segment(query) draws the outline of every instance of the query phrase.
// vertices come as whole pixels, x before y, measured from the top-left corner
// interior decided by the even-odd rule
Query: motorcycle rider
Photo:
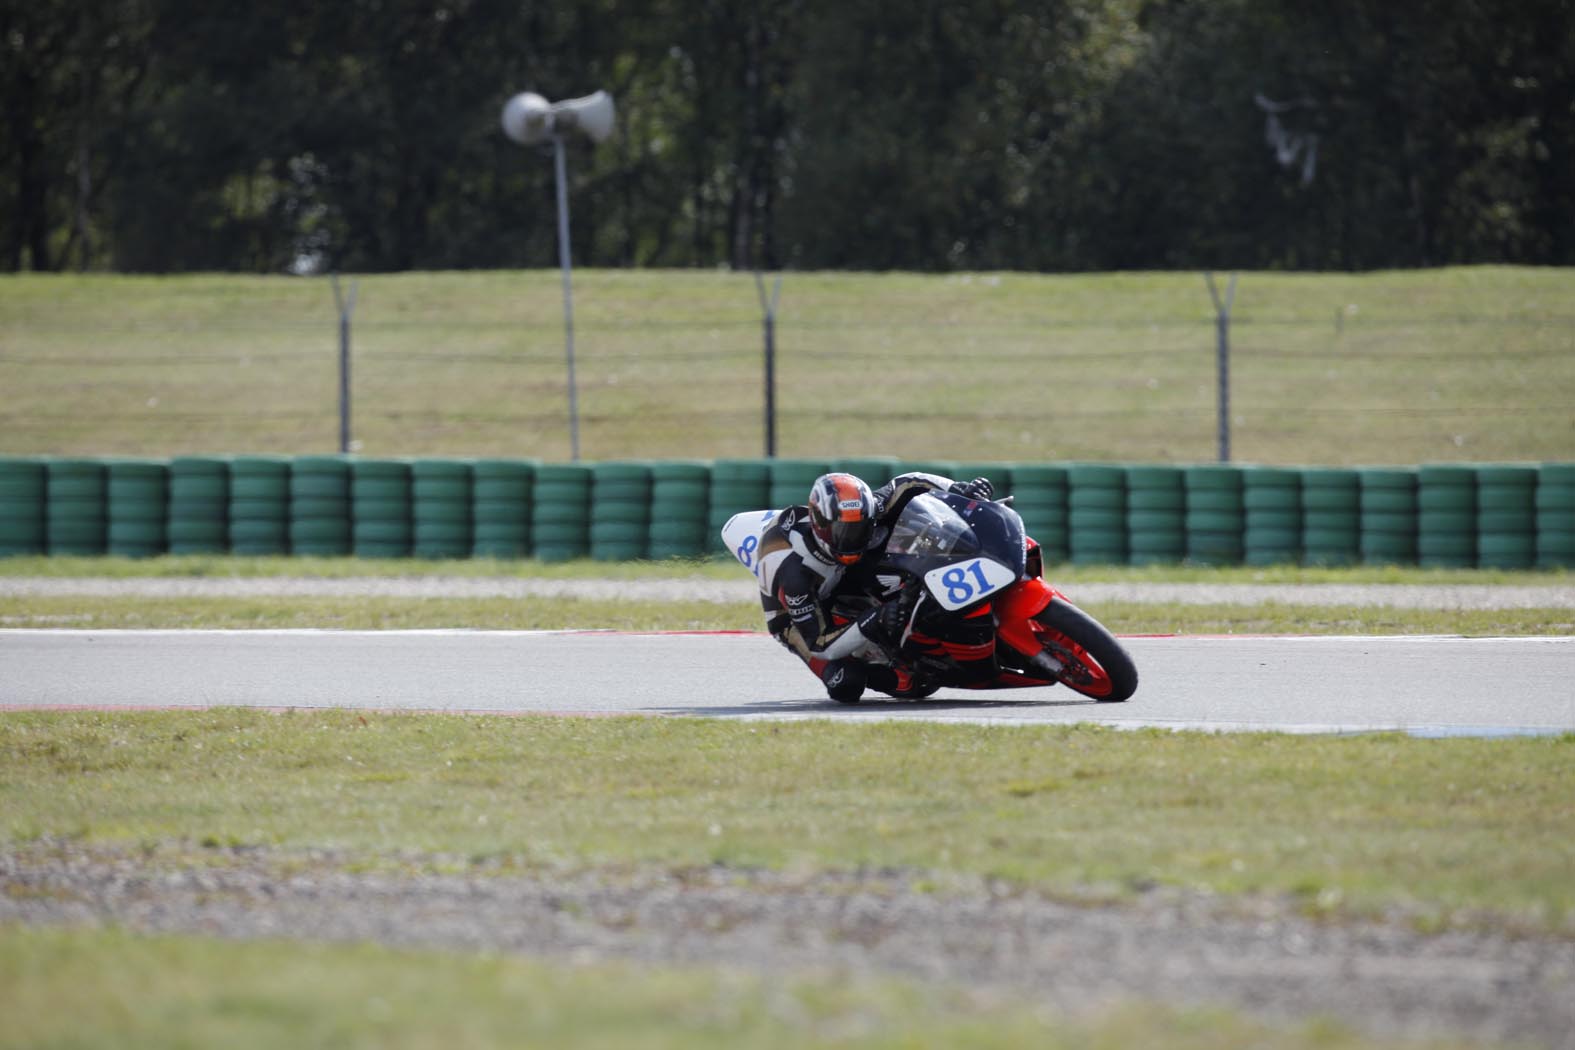
[[[899,475],[873,492],[862,479],[847,473],[825,473],[813,483],[806,504],[785,508],[763,533],[758,550],[762,603],[771,635],[801,658],[820,677],[833,701],[856,703],[867,686],[900,698],[927,695],[927,691],[908,674],[881,663],[867,663],[856,656],[869,643],[894,646],[900,639],[911,607],[899,598],[883,598],[884,589],[874,574],[894,522],[909,501],[921,493],[941,490],[980,500],[990,499],[994,488],[984,476],[962,483],[936,474],[913,472]],[[959,664],[976,666],[982,677],[996,672],[993,645],[987,640],[978,645],[947,647]]]

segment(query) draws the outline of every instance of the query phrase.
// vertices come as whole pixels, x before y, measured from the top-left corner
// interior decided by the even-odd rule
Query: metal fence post
[[[776,276],[771,294],[768,299],[762,274],[758,270],[754,273],[763,314],[764,346],[764,404],[765,458],[774,458],[776,451],[775,365],[775,321],[782,283],[781,273]]]
[[[349,454],[351,443],[350,343],[351,339],[351,322],[358,290],[358,282],[352,282],[347,298],[342,294],[338,274],[332,273],[331,281],[339,316],[339,414],[340,454]]]
[[[1238,276],[1237,272],[1232,272],[1223,302],[1218,292],[1212,272],[1205,271],[1205,278],[1216,312],[1218,392],[1218,416],[1217,420],[1218,460],[1223,463],[1230,463],[1231,455],[1229,392],[1229,335],[1230,317]]]

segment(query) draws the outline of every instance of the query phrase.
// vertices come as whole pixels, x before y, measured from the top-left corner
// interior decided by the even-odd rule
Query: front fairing
[[[1023,578],[1026,567],[1026,546],[1021,518],[1008,505],[937,492],[915,496],[902,511],[886,544],[883,567],[922,579],[934,596],[947,608],[960,609],[977,603],[969,589],[977,590],[980,600],[1005,584]],[[942,577],[955,582],[949,591],[939,582]],[[964,575],[954,575],[958,566],[970,567]]]

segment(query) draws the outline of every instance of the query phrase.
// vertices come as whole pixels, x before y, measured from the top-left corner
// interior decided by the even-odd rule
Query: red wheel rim
[[[1036,634],[1055,651],[1050,654],[1066,664],[1068,656],[1076,666],[1069,666],[1065,676],[1060,679],[1063,684],[1087,696],[1099,698],[1109,695],[1113,689],[1113,683],[1109,675],[1087,650],[1067,635],[1044,626],[1035,621],[1032,626]]]

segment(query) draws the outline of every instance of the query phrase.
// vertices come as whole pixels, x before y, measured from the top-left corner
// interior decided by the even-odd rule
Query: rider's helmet
[[[828,473],[816,479],[809,494],[808,504],[811,532],[816,546],[827,559],[847,566],[856,563],[869,546],[875,528],[875,507],[873,494],[867,484],[856,476],[845,473]]]

